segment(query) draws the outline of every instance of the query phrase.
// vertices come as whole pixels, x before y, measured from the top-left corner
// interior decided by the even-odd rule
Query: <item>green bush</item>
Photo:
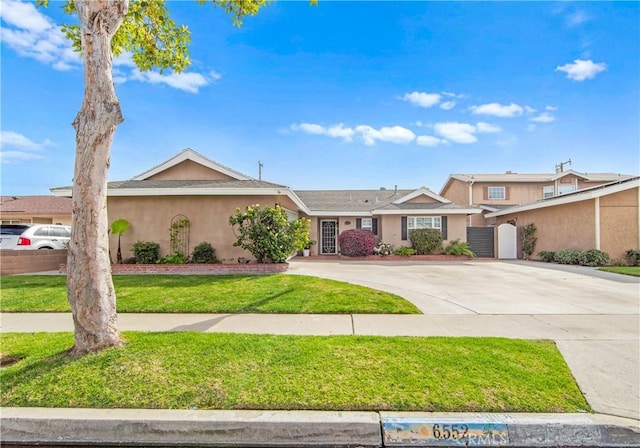
[[[595,249],[582,251],[578,256],[578,263],[583,266],[602,266],[607,265],[610,261],[610,256],[605,252]]]
[[[404,256],[408,257],[414,255],[415,255],[415,250],[412,248],[404,246],[398,247],[400,248],[395,249],[394,254],[400,256]]]
[[[627,263],[631,266],[640,266],[640,249],[631,249],[626,251],[626,257]]]
[[[302,250],[310,243],[309,235],[310,221],[305,218],[289,221],[286,212],[278,205],[261,209],[259,205],[247,206],[243,213],[238,207],[235,214],[228,219],[237,240],[233,245],[249,251],[256,259],[257,263],[282,263],[295,252]]]
[[[468,242],[462,242],[458,239],[459,240],[451,241],[449,244],[444,250],[443,253],[447,255],[464,256],[471,258],[475,258],[475,254],[470,248]]]
[[[552,251],[541,251],[537,254],[543,262],[547,262],[550,263],[555,261],[556,252]]]
[[[410,239],[412,246],[418,255],[426,255],[435,253],[441,251],[443,242],[440,230],[434,229],[418,229],[411,232]]]
[[[567,265],[575,264],[579,264],[579,258],[581,251],[574,249],[563,249],[555,253],[554,260],[556,263],[563,264],[569,264]]]
[[[153,242],[149,242],[137,241],[133,246],[134,257],[137,264],[155,264],[160,257],[159,253],[160,247],[158,243]]]
[[[537,230],[536,226],[532,223],[526,225],[521,227],[521,233],[522,249],[523,253],[528,260],[534,252],[537,241],[535,234]]]
[[[187,258],[182,252],[178,251],[175,252],[166,256],[162,258],[157,261],[158,264],[184,264],[187,262]]]
[[[215,254],[215,250],[210,243],[206,242],[202,242],[194,247],[192,254],[192,259],[193,263],[216,263],[217,259]]]

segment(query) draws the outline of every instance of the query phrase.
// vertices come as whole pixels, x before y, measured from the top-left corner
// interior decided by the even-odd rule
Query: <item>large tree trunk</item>
[[[128,7],[128,0],[75,0],[75,7],[79,17],[85,78],[85,91],[83,104],[73,124],[76,131],[76,154],[72,206],[72,231],[68,254],[68,270],[67,277],[68,297],[72,310],[75,329],[75,343],[71,353],[78,356],[121,344],[117,326],[116,301],[110,267],[106,198],[107,178],[110,148],[116,128],[123,120],[112,77],[111,39],[125,17]]]

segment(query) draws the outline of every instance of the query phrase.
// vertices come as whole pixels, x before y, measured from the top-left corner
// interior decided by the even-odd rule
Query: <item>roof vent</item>
[[[507,170],[505,174],[518,174],[510,170],[508,172]]]

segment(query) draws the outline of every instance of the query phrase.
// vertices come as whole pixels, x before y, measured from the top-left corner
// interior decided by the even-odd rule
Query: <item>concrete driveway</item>
[[[421,262],[313,261],[306,259],[292,260],[289,274],[311,275],[354,283],[394,293],[412,302],[426,314],[419,316],[353,316],[354,333],[375,335],[452,336],[491,336],[554,340],[565,358],[585,396],[596,412],[640,420],[640,278],[603,273],[591,268],[562,266],[531,262],[474,261],[460,262]]]

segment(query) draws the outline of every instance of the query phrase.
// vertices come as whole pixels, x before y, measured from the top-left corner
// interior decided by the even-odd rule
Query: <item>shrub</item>
[[[373,254],[375,246],[376,246],[375,237],[372,232],[367,230],[355,229],[343,231],[339,236],[339,242],[341,254],[350,257],[365,256]]]
[[[310,242],[309,235],[310,221],[305,218],[289,221],[286,212],[278,205],[261,209],[259,205],[247,206],[244,212],[237,208],[236,213],[229,218],[229,222],[237,239],[233,245],[249,251],[256,259],[259,264],[268,262],[279,263],[285,262],[294,252],[302,250]]]
[[[556,263],[563,264],[579,264],[579,256],[581,251],[574,249],[564,249],[555,253],[554,260]]]
[[[210,243],[206,242],[202,242],[194,247],[192,254],[192,259],[193,263],[216,263],[217,259],[215,254],[215,250]]]
[[[412,232],[410,236],[410,240],[413,247],[417,254],[422,255],[432,254],[441,250],[443,241],[440,230],[434,229],[417,229]]]
[[[556,261],[555,260],[556,252],[552,251],[542,251],[538,253],[538,255],[543,262],[548,262],[548,263]]]
[[[157,261],[158,264],[185,264],[187,260],[187,257],[180,251],[175,251],[175,252],[166,256],[162,258]]]
[[[537,241],[535,234],[537,230],[536,226],[532,223],[526,225],[521,227],[521,231],[522,249],[523,253],[528,260],[534,252]]]
[[[384,241],[380,241],[375,247],[373,252],[377,255],[383,256],[392,255],[394,252],[394,248],[392,244],[383,242]]]
[[[604,266],[610,262],[610,256],[605,252],[595,249],[582,251],[578,256],[578,263],[583,266]]]
[[[400,256],[404,256],[408,257],[414,255],[415,255],[415,250],[412,248],[404,246],[401,246],[394,251],[394,254]]]
[[[468,242],[461,242],[460,240],[456,240],[450,242],[448,246],[445,248],[443,253],[447,255],[466,256],[470,258],[475,258],[475,254],[470,248]]]
[[[134,257],[137,264],[155,264],[160,257],[159,253],[160,247],[158,243],[153,242],[149,242],[137,241],[133,246]]]
[[[640,266],[640,249],[631,249],[626,251],[626,259],[629,265],[632,266]]]

